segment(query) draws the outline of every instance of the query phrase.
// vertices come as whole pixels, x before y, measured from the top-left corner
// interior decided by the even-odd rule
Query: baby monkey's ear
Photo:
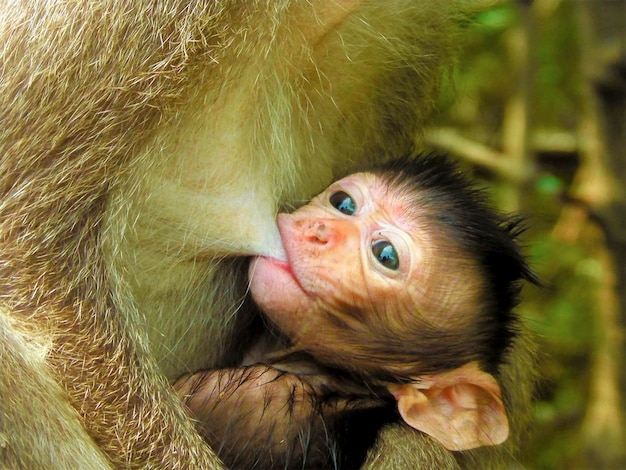
[[[475,361],[456,369],[438,374],[416,377],[416,383],[389,386],[389,391],[396,397],[399,412],[405,422],[414,428],[431,436],[441,443],[447,449],[453,451],[462,451],[482,446],[500,444],[507,439],[509,431],[508,421],[501,397],[500,388],[494,377],[480,370]]]

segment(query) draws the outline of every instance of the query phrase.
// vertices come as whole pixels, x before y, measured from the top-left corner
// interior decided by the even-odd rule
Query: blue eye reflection
[[[329,199],[330,204],[342,213],[348,215],[353,215],[356,211],[356,206],[354,201],[351,196],[341,190],[332,194]]]
[[[372,246],[372,251],[375,257],[380,264],[386,268],[394,271],[399,269],[399,258],[397,253],[394,247],[389,241],[385,240],[379,240],[374,242]]]

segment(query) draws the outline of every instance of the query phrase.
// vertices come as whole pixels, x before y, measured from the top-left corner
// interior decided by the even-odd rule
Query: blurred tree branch
[[[446,151],[455,154],[473,164],[487,169],[494,172],[499,175],[514,182],[518,182],[529,178],[532,173],[532,169],[508,158],[505,154],[479,142],[469,139],[453,128],[446,127],[430,128],[425,134],[425,138],[429,145]]]
[[[580,44],[580,60],[584,79],[580,99],[579,134],[584,138],[581,153],[581,165],[576,175],[572,192],[575,201],[565,206],[552,234],[569,243],[580,242],[591,248],[591,254],[598,264],[596,327],[594,346],[592,353],[589,398],[581,429],[580,468],[626,468],[626,453],[624,449],[624,410],[620,392],[624,382],[623,362],[624,291],[618,286],[623,284],[623,271],[626,260],[623,243],[626,232],[624,225],[624,172],[612,172],[623,158],[623,149],[612,146],[613,134],[618,132],[623,138],[624,117],[613,123],[609,112],[616,104],[622,108],[626,105],[624,76],[615,82],[613,91],[608,98],[596,77],[606,76],[608,70],[615,66],[614,59],[599,61],[604,48],[598,38],[598,28],[605,34],[610,31],[615,35],[611,39],[618,40],[625,30],[612,30],[613,22],[597,14],[598,5],[593,6],[585,2],[578,5]],[[602,8],[606,8],[624,17],[622,2],[603,2]],[[626,53],[622,42],[622,54]]]

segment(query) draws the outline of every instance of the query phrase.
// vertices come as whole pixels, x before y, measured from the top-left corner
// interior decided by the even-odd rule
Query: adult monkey
[[[454,41],[449,24],[457,5],[433,0],[416,2],[158,1],[3,1],[0,7],[0,354],[0,440],[1,464],[8,468],[108,468],[113,467],[220,468],[219,462],[193,429],[167,381],[184,371],[229,364],[241,351],[248,319],[240,305],[245,285],[237,256],[280,251],[273,223],[278,206],[308,199],[336,174],[366,156],[377,158],[404,152],[423,123]],[[372,455],[372,466],[395,465],[402,459],[421,459],[427,468],[455,465],[455,459],[432,443],[412,435],[384,437]]]

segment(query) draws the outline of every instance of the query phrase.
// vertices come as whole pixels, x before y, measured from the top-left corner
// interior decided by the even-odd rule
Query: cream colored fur
[[[185,371],[228,363],[241,354],[249,317],[242,303],[246,288],[242,256],[261,253],[282,256],[273,220],[277,209],[299,205],[351,166],[405,152],[413,146],[435,100],[439,80],[454,48],[454,1],[289,1],[139,0],[129,1],[5,0],[0,3],[0,455],[1,468],[219,468],[219,462],[197,434],[167,382]],[[423,454],[451,461],[450,455],[432,443],[412,442],[411,462]],[[393,442],[384,444],[385,454],[393,454]]]

